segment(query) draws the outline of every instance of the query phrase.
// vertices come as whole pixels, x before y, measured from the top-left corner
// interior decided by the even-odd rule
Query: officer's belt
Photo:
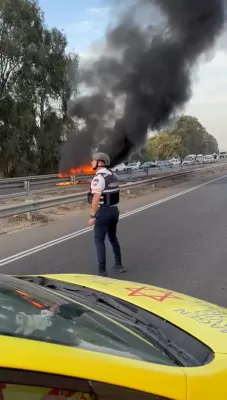
[[[104,208],[117,207],[117,204],[113,205],[100,205],[99,203],[98,208]]]

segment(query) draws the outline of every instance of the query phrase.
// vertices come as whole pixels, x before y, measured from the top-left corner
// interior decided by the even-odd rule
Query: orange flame
[[[81,166],[78,168],[74,168],[70,169],[67,173],[63,174],[64,173],[58,173],[58,178],[65,178],[73,176],[82,175],[94,175],[95,173],[91,165],[84,165],[86,166]]]

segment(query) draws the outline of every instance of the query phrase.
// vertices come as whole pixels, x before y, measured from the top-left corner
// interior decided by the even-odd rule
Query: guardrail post
[[[25,181],[24,183],[26,190],[26,196],[29,197],[30,195],[30,181]],[[32,216],[31,212],[27,212],[26,214],[27,216],[27,220],[31,221],[32,217]],[[28,201],[27,199],[26,201]]]
[[[73,184],[73,188],[75,188],[75,184],[76,180],[74,175],[72,178]]]
[[[24,188],[26,192],[26,196],[29,197],[30,195],[30,181],[24,181]]]
[[[132,178],[132,168],[130,168],[129,171],[129,180],[133,179]]]
[[[28,181],[27,184],[27,197],[31,196],[30,195],[30,181]],[[30,222],[32,219],[32,214],[33,213],[29,212],[27,214],[27,218]]]
[[[26,190],[26,194],[28,198],[30,195],[30,181],[26,181],[27,184],[26,187],[27,185]]]

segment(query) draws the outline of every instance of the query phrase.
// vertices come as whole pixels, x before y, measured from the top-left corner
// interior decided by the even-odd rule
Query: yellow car
[[[12,276],[0,275],[0,400],[63,400],[67,399],[88,400],[211,400],[227,399],[227,309],[165,289],[138,283],[86,275],[61,274],[59,275],[25,276]]]

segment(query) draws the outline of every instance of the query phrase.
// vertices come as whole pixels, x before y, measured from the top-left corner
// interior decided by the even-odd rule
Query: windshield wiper
[[[29,278],[27,279],[32,283],[42,286],[50,290],[62,292],[75,299],[75,296],[79,302],[81,300],[89,306],[101,308],[103,312],[111,313],[111,317],[117,320],[121,319],[121,323],[130,325],[132,329],[138,333],[138,332],[143,335],[144,339],[153,341],[160,350],[164,352],[177,364],[183,366],[199,366],[200,364],[198,360],[167,337],[165,334],[152,320],[155,316],[138,308],[138,307],[130,303],[124,306],[124,300],[114,298],[114,297],[105,294],[94,289],[88,288],[80,285],[72,284],[45,278],[40,276]],[[163,324],[168,324],[168,321],[163,320]],[[144,316],[145,312],[148,317]]]
[[[148,340],[152,339],[156,344],[160,350],[165,352],[176,364],[183,366],[196,365],[200,365],[197,360],[168,338],[161,330],[149,321],[149,319],[144,317],[138,310],[132,310],[137,307],[133,305],[129,306],[125,306],[120,300],[113,298],[101,293],[97,293],[96,291],[89,288],[83,288],[67,287],[64,285],[53,285],[49,284],[48,287],[50,289],[62,291],[62,292],[71,293],[73,297],[83,298],[87,302],[94,307],[99,307],[111,313],[113,318],[126,322],[132,326],[137,333],[142,333],[145,339]]]
[[[99,311],[100,310],[107,316],[111,317],[119,323],[128,327],[136,333],[142,335],[148,341],[156,342],[157,346],[169,354],[172,354],[175,360],[179,360],[179,363],[186,366],[199,366],[204,364],[204,350],[198,347],[198,341],[192,336],[164,318],[155,314],[151,311],[146,310],[127,301],[105,293],[96,289],[90,288],[79,284],[61,281],[37,275],[39,276],[17,276],[17,278],[45,288],[50,291],[62,293],[67,293],[67,297],[75,300],[83,306]],[[206,353],[211,354],[211,350],[206,347]],[[195,343],[195,350],[190,350]],[[67,303],[66,299],[62,299],[63,303]],[[199,344],[204,347],[206,345]]]
[[[148,339],[152,338],[161,349],[162,351],[166,352],[169,357],[174,358],[175,363],[177,361],[179,365],[188,366],[190,362],[194,367],[195,364],[200,365],[197,360],[173,342],[157,327],[153,324],[146,318],[140,315],[139,311],[132,311],[129,307],[125,306],[119,301],[112,298],[108,298],[104,295],[96,296],[96,304],[116,311],[122,315],[124,320],[127,319],[131,323],[133,327],[141,333],[145,334]]]

